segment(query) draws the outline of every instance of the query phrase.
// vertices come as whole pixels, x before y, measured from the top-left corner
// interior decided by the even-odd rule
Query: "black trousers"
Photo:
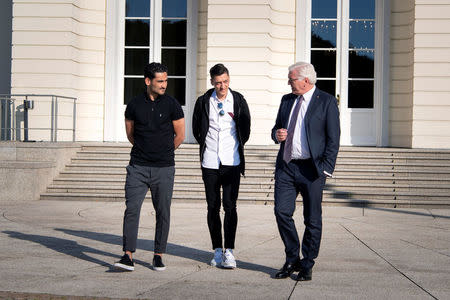
[[[220,190],[222,186],[223,195],[222,201],[225,214],[224,219],[224,244],[225,248],[234,249],[237,224],[238,218],[236,208],[236,203],[238,196],[240,181],[240,170],[239,166],[226,166],[220,165],[218,169],[202,168],[202,176],[204,184],[208,211],[207,216],[207,221],[212,243],[212,248],[223,248],[222,235],[222,226],[220,217],[221,199]]]
[[[283,162],[283,167],[276,169],[275,176],[275,214],[279,232],[285,246],[286,262],[294,262],[299,259],[299,252],[300,244],[293,216],[296,205],[296,200],[298,193],[301,193],[303,200],[303,213],[305,229],[302,242],[302,252],[301,267],[307,269],[312,268],[319,252],[322,232],[322,206],[321,208],[323,190],[326,178],[321,175],[318,178],[312,161],[311,159],[308,160],[296,160],[292,161],[287,164]]]

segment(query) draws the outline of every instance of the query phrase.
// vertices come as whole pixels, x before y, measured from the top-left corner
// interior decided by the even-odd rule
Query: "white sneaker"
[[[223,257],[222,263],[222,267],[227,268],[236,268],[236,262],[232,249],[226,249],[224,254]]]
[[[214,256],[210,263],[210,265],[216,267],[216,266],[220,266],[222,262],[223,253],[223,249],[221,248],[216,248],[214,254]]]

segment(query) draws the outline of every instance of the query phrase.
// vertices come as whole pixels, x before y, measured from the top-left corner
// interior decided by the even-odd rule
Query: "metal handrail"
[[[0,94],[0,100],[7,100],[11,101],[13,105],[13,109],[11,111],[11,117],[14,125],[15,119],[14,113],[16,109],[15,101],[19,98],[24,97],[24,141],[28,141],[28,129],[37,130],[50,130],[50,142],[57,142],[58,136],[58,130],[72,130],[72,141],[75,141],[76,137],[76,107],[77,97],[71,97],[58,95],[46,94]],[[51,128],[28,128],[28,107],[30,98],[36,98],[38,97],[46,97],[51,98]],[[65,128],[58,129],[58,99],[68,99],[73,101],[72,123],[73,123],[72,129],[63,129]],[[15,131],[18,128],[14,127],[8,127],[2,128],[2,131],[13,130]]]

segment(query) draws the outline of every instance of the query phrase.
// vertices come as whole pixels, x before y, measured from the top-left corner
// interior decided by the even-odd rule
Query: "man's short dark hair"
[[[219,64],[214,65],[210,70],[210,74],[211,78],[215,78],[213,77],[218,76],[225,74],[229,75],[229,71],[228,70],[224,65],[219,63]]]
[[[168,73],[168,68],[164,65],[160,63],[154,62],[151,63],[146,65],[144,69],[144,78],[148,78],[151,80],[155,78],[155,73]]]

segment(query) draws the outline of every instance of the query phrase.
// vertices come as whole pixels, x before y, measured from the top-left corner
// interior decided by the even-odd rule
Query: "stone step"
[[[357,204],[366,206],[370,205],[377,206],[401,206],[406,207],[427,205],[432,206],[443,207],[448,206],[448,196],[444,195],[418,195],[414,193],[379,193],[367,194],[324,191],[323,200],[324,204],[333,204],[342,203],[348,205]],[[41,194],[41,200],[63,200],[86,201],[118,201],[122,202],[125,200],[123,191],[122,193],[113,193],[109,194],[101,193],[45,193]],[[241,202],[267,203],[273,203],[273,197],[269,196],[264,197],[248,196],[239,196],[238,201]],[[205,202],[204,195],[182,195],[174,192],[173,201],[192,201]],[[151,199],[151,193],[147,193],[146,199]],[[301,203],[300,195],[296,200]]]
[[[396,157],[406,157],[406,158],[419,155],[425,157],[432,158],[436,158],[440,157],[450,159],[450,150],[444,149],[434,150],[436,149],[416,149],[394,148],[364,147],[359,147],[341,146],[339,156],[344,156],[349,154],[362,157],[367,156],[380,156],[384,157],[388,155]],[[87,144],[82,146],[82,151],[103,152],[111,152],[109,153],[119,152],[129,153],[132,147],[127,143],[100,143],[96,145],[94,144],[89,145]],[[252,145],[245,145],[245,153],[255,153],[259,154],[264,153],[271,153],[271,155],[276,155],[280,146],[276,145],[266,145],[262,146]],[[198,145],[194,144],[182,144],[176,153],[182,152],[186,152],[198,154]]]
[[[76,184],[85,185],[92,185],[90,184],[98,185],[102,185],[119,184],[123,185],[125,182],[125,177],[121,179],[99,178],[90,177],[92,178],[78,177],[58,178],[60,177],[54,179],[54,184],[63,185],[63,184],[68,185]],[[259,178],[241,177],[241,185],[243,184],[254,185],[269,184],[273,182],[273,177]],[[174,182],[179,185],[203,184],[203,180],[193,179],[179,179],[176,175]]]
[[[105,171],[99,170],[79,171],[81,170],[69,171],[61,171],[58,178],[64,179],[69,178],[73,178],[74,176],[78,176],[78,178],[89,178],[96,179],[100,178],[111,179],[125,179],[126,175],[126,171],[119,169],[115,170],[111,170]],[[201,170],[197,168],[186,170],[179,170],[177,169],[175,177],[178,179],[191,179],[202,180],[201,174]],[[254,174],[250,173],[246,173],[246,178],[252,178],[260,180],[267,178],[274,178],[273,171],[265,173],[256,173]]]
[[[337,159],[337,166],[353,166],[366,165],[399,167],[401,168],[406,166],[411,167],[417,167],[432,168],[436,167],[441,168],[450,168],[450,159],[435,159],[431,160],[426,158],[398,158],[394,159],[381,157],[371,158],[341,157]],[[88,164],[113,164],[128,165],[130,158],[129,154],[118,156],[119,155],[112,156],[104,154],[102,157],[100,154],[97,156],[86,156],[78,155],[71,160],[71,164],[77,165]],[[260,164],[275,166],[276,157],[254,156],[246,155],[246,165]],[[190,155],[180,154],[175,157],[176,165],[185,164],[191,165],[193,164],[198,165],[200,164],[198,155]]]
[[[396,178],[403,179],[408,177],[414,180],[417,178],[436,178],[436,180],[450,180],[450,174],[445,171],[440,172],[436,171],[430,171],[388,170],[388,171],[372,170],[337,169],[334,174],[334,179],[354,177],[365,179],[385,177],[383,178],[388,179],[396,180]],[[66,170],[59,173],[60,178],[65,178],[77,176],[96,178],[103,178],[107,177],[116,178],[125,178],[126,174],[125,168],[112,168],[114,169],[102,170],[93,169],[85,170]],[[188,168],[176,167],[176,176],[178,179],[201,178],[201,170],[198,168]],[[246,173],[246,177],[251,178],[256,178],[260,177],[265,178],[274,178],[274,169],[270,168],[268,169],[247,169]]]
[[[420,152],[414,153],[400,153],[370,152],[360,154],[346,151],[341,151],[338,156],[337,162],[368,160],[374,162],[404,163],[409,162],[421,163],[440,162],[448,162],[450,159],[450,152],[446,153],[424,153]],[[130,156],[130,152],[127,148],[126,151],[105,151],[82,151],[77,153],[76,158],[81,159],[85,158],[93,159],[98,158],[101,160],[105,160],[109,158],[129,160]],[[254,159],[267,160],[276,160],[277,151],[254,151],[246,150],[246,160],[250,161]],[[176,151],[176,158],[191,158],[197,160],[199,159],[198,153],[198,149],[191,149],[187,151],[185,150]]]
[[[328,191],[351,192],[355,192],[364,193],[376,191],[377,192],[406,192],[429,193],[443,193],[450,194],[450,186],[446,185],[427,185],[415,186],[395,184],[396,185],[370,184],[338,183],[340,184],[326,184],[324,189]],[[124,182],[106,185],[96,184],[52,184],[47,189],[48,192],[70,192],[88,193],[92,192],[97,193],[112,193],[124,191]],[[250,184],[243,182],[240,187],[239,193],[241,194],[250,195],[269,194],[273,196],[274,188],[274,183],[269,183],[265,184],[255,183]],[[180,184],[175,183],[174,188],[174,192],[180,192],[194,195],[198,193],[204,193],[204,189],[203,182],[196,182],[198,183]]]
[[[450,190],[449,180],[445,181],[429,182],[420,182],[413,185],[405,180],[401,182],[396,181],[384,182],[376,182],[372,181],[364,182],[356,182],[352,180],[345,180],[327,179],[326,186],[332,188],[334,187],[371,189],[382,188],[391,188],[418,189],[446,189]],[[61,187],[65,188],[70,187],[81,187],[86,188],[93,187],[97,187],[101,188],[106,187],[118,187],[123,188],[125,181],[125,177],[121,179],[110,179],[106,178],[100,179],[78,178],[69,180],[62,178],[55,179],[53,183],[48,187]],[[245,186],[257,188],[259,187],[268,188],[273,188],[275,181],[273,178],[241,178],[241,187]],[[199,179],[180,179],[176,177],[174,181],[174,186],[184,186],[199,187],[203,188],[203,180]]]
[[[407,174],[426,175],[434,174],[448,178],[450,175],[450,168],[445,166],[425,166],[399,165],[394,167],[381,164],[370,164],[368,163],[364,165],[360,164],[344,164],[337,165],[334,175],[338,176],[342,175],[363,174],[367,176],[376,173],[382,173],[388,176],[395,176],[395,174]],[[104,164],[98,163],[86,164],[68,164],[64,170],[69,171],[89,172],[93,170],[109,172],[121,171],[121,172],[125,173],[126,164]],[[246,163],[246,174],[261,174],[274,173],[275,167],[270,165]],[[177,173],[185,171],[194,174],[200,174],[200,164],[190,163],[176,165]]]
[[[122,150],[118,151],[114,151],[108,150],[102,151],[98,151],[81,151],[77,152],[76,156],[89,157],[106,157],[104,156],[112,157],[116,156],[125,157],[130,157],[130,150],[124,151]],[[277,151],[267,151],[263,152],[249,151],[245,150],[245,156],[254,157],[262,156],[263,157],[271,157],[275,158],[277,155]],[[197,149],[187,150],[178,150],[175,152],[175,156],[185,155],[191,157],[199,157],[199,150]]]
[[[111,166],[115,167],[119,166],[121,167],[125,167],[129,164],[129,159],[122,159],[118,158],[114,159],[108,158],[101,159],[79,158],[73,158],[70,164],[66,165],[69,167],[74,167],[93,166],[98,167]],[[176,167],[196,166],[200,168],[200,163],[198,159],[188,158],[179,158],[175,158],[175,163]],[[246,162],[246,166],[254,166],[252,165],[262,166],[260,165],[275,167],[275,161],[267,160],[251,160]]]
[[[341,147],[337,162],[334,178],[328,179],[324,191],[324,204],[358,206],[430,206],[435,207],[450,206],[450,150],[407,149],[364,147]],[[105,201],[124,201],[124,186],[126,174],[125,168],[129,161],[131,146],[127,143],[90,143],[82,146],[82,148],[42,195],[42,199]],[[254,203],[262,203],[273,202],[274,182],[274,167],[279,145],[246,146],[246,177],[241,178],[239,200]],[[204,201],[204,190],[198,154],[198,145],[182,144],[176,152],[176,172],[174,190],[174,201]]]
[[[381,152],[377,151],[360,153],[342,150],[338,155],[338,159],[365,160],[365,159],[374,160],[378,159],[401,160],[412,160],[435,161],[450,160],[450,152],[446,153],[427,153],[417,152],[403,153],[405,152],[393,153]],[[112,150],[95,150],[81,151],[77,152],[77,157],[101,158],[108,157],[114,157],[129,158],[130,154],[130,149],[120,150],[116,151]],[[270,158],[276,159],[278,150],[259,151],[254,151],[246,149],[245,154],[247,159],[252,159],[253,157]],[[176,157],[182,156],[198,158],[199,154],[198,148],[196,149],[178,150],[174,153]]]
[[[339,178],[331,178],[327,179],[327,184],[364,184],[371,185],[375,184],[392,185],[394,184],[412,186],[419,186],[434,187],[432,186],[445,187],[450,186],[450,178],[415,177],[400,177],[388,178],[381,176],[370,176],[366,177],[358,176],[339,176]],[[101,177],[82,176],[85,174],[79,174],[79,176],[69,177],[71,176],[54,178],[54,183],[62,185],[81,184],[93,184],[104,185],[119,184],[123,185],[125,182],[125,176],[118,178],[110,178],[109,176]],[[267,184],[272,184],[274,180],[273,176],[256,178],[247,176],[248,177],[241,177],[241,184],[258,184],[262,185]],[[185,179],[179,178],[177,173],[174,184],[179,185],[204,184],[200,176]]]
[[[405,159],[394,159],[396,160],[381,158],[371,159],[341,158],[337,160],[336,168],[353,168],[358,169],[369,168],[384,169],[388,168],[395,169],[402,169],[409,168],[429,170],[448,169],[450,173],[450,160],[443,159],[427,160]],[[125,157],[80,157],[78,156],[73,158],[67,166],[81,167],[88,165],[94,165],[97,167],[102,165],[118,167],[119,166],[126,166],[130,160],[129,156]],[[197,156],[190,156],[180,155],[175,157],[175,161],[176,167],[190,166],[194,165],[199,167],[200,163]],[[252,157],[246,156],[246,166],[262,165],[274,167],[276,159],[272,159],[265,157]]]

